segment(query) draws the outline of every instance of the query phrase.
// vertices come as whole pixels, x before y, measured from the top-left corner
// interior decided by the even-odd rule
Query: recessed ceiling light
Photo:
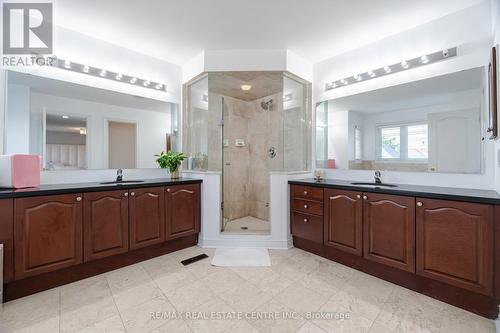
[[[121,75],[123,74],[118,73],[115,78],[117,79],[115,80],[121,80],[123,76]]]
[[[357,81],[359,81],[363,78],[359,75],[357,74],[352,77]]]
[[[143,84],[145,87],[149,86],[150,82],[151,81],[147,80],[143,82]]]
[[[84,65],[82,70],[84,73],[88,73],[90,68],[88,65]]]
[[[409,68],[409,65],[407,61],[402,61],[401,64],[401,66],[405,69]]]
[[[429,62],[429,58],[425,55],[423,55],[420,59],[423,64],[425,64]]]
[[[137,80],[134,76],[132,79],[131,77],[130,83],[134,84]]]
[[[347,85],[348,83],[348,81],[344,79],[342,79],[341,82],[342,84]]]
[[[64,67],[68,69],[72,68],[71,67],[71,62],[67,60],[65,60],[64,63]]]
[[[373,78],[374,77],[377,75],[372,71],[370,71],[372,70],[368,71],[368,75]]]
[[[69,116],[65,115],[63,115],[62,118],[65,119],[69,119]]]
[[[159,83],[154,87],[158,90],[159,90],[163,88],[163,85]]]
[[[392,71],[390,67],[389,66],[385,66],[384,69],[384,70],[386,73],[390,73]]]
[[[105,77],[107,73],[106,70],[101,70],[99,75],[102,77]]]
[[[244,84],[246,85],[241,85],[241,90],[246,91],[247,91],[251,90],[252,86],[250,85],[248,85]]]

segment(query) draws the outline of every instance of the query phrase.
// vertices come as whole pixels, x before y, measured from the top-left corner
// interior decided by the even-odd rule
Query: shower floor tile
[[[263,235],[268,235],[270,232],[270,222],[263,220],[250,216],[245,217],[241,218],[230,221],[227,222],[225,226],[224,233],[235,234]],[[249,229],[240,229],[243,227],[247,227]]]

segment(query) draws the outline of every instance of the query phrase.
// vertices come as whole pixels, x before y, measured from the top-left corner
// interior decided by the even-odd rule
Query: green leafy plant
[[[171,172],[169,173],[174,173],[178,169],[185,157],[182,152],[174,152],[170,151],[166,153],[162,151],[159,155],[153,155],[158,158],[157,159],[156,161],[160,167],[160,168],[167,169]]]

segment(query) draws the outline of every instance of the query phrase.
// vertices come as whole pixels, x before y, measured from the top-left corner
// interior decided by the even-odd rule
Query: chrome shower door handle
[[[275,158],[277,153],[276,152],[276,148],[274,146],[270,146],[272,147],[269,147],[268,152],[268,154],[270,158]]]

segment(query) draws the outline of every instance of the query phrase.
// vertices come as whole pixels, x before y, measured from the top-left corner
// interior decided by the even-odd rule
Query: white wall
[[[321,101],[408,82],[476,67],[485,66],[488,62],[491,39],[491,19],[489,1],[483,2],[467,9],[392,36],[360,48],[323,61],[314,65],[314,95],[316,101]],[[401,61],[454,46],[459,46],[458,54],[456,58],[375,79],[328,91],[325,91],[325,83]]]
[[[348,126],[349,110],[333,112],[328,115],[328,159],[335,159],[336,168],[343,169],[348,169],[348,134],[349,124]]]
[[[483,1],[477,5],[381,40],[369,45],[323,61],[314,65],[314,76],[313,95],[315,102],[333,99],[422,79],[487,65],[491,43],[491,5],[489,1]],[[485,173],[476,175],[415,173],[411,172],[384,172],[384,180],[397,183],[491,189],[495,188],[495,173],[500,181],[500,169],[494,171],[493,152],[493,142],[485,142]],[[458,54],[456,58],[371,80],[328,91],[325,91],[325,84],[331,81],[410,58],[458,45]],[[325,170],[326,177],[342,179],[373,180],[373,171],[353,170]],[[499,190],[500,185],[496,185]]]
[[[166,113],[141,110],[69,98],[36,93],[31,94],[31,113],[41,113],[44,107],[50,113],[70,115],[87,118],[87,135],[89,143],[89,155],[87,160],[89,169],[103,169],[107,168],[107,125],[107,120],[137,123],[137,168],[157,168],[154,155],[165,150],[166,140],[166,133],[170,132],[171,120],[169,106],[166,102]],[[8,133],[12,132],[7,129]]]
[[[30,121],[30,88],[26,86],[11,84],[7,93],[7,98],[12,112],[7,113],[5,120],[5,127],[8,129],[6,135],[6,154],[25,153],[29,153]]]
[[[493,45],[500,45],[500,4],[498,0],[491,0],[492,6],[491,17],[492,15],[492,27],[493,41],[494,39]],[[494,182],[494,186],[497,192],[500,193],[500,139],[496,139],[494,146],[494,175],[495,173]],[[500,83],[498,89],[498,96],[500,96]],[[500,64],[497,60],[497,68]],[[500,124],[500,118],[499,120],[499,126]],[[498,53],[500,50],[497,49]]]

